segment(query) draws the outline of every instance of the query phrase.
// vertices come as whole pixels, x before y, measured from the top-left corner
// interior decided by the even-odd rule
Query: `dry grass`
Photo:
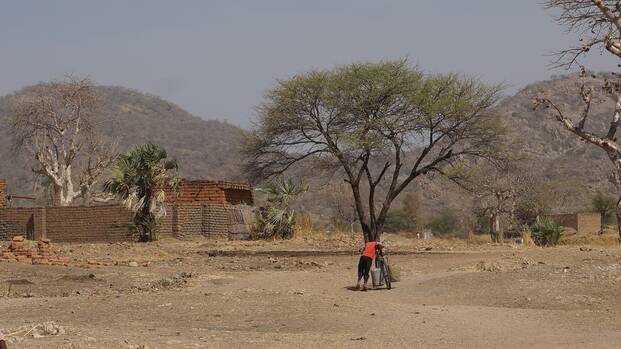
[[[608,246],[619,246],[619,234],[615,231],[607,231],[603,234],[590,234],[565,236],[561,236],[559,241],[559,245],[585,245]]]
[[[534,241],[531,236],[531,232],[529,228],[525,227],[522,231],[523,246],[526,247],[532,247],[536,246]]]
[[[354,242],[362,239],[362,234],[359,232],[355,232],[340,230],[336,230],[332,232],[331,236],[328,236],[326,229],[320,228],[314,223],[311,216],[307,214],[301,214],[296,219],[295,233],[293,239],[298,240],[329,241],[328,240],[350,241]]]
[[[477,245],[480,244],[485,244],[492,243],[491,238],[489,234],[469,234],[468,237],[468,243]]]

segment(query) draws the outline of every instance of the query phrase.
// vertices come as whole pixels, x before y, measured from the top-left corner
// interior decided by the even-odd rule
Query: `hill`
[[[162,146],[168,151],[170,156],[178,160],[182,176],[190,178],[220,179],[239,179],[241,159],[238,150],[244,131],[240,128],[225,122],[206,120],[192,115],[178,106],[158,97],[121,87],[108,87],[100,86],[96,89],[100,96],[102,105],[96,120],[100,132],[118,140],[120,150],[124,151],[133,145],[151,142]],[[27,157],[12,150],[7,127],[10,114],[9,99],[13,96],[27,92],[26,88],[8,96],[0,97],[0,153],[0,176],[8,179],[10,193],[16,195],[32,195],[37,177],[30,171],[31,163]]]
[[[241,168],[243,159],[238,149],[244,135],[244,130],[224,122],[205,120],[192,115],[179,107],[158,97],[121,87],[97,87],[102,99],[102,110],[98,116],[101,132],[118,140],[122,151],[133,145],[151,142],[164,146],[179,162],[182,176],[190,178],[225,179],[240,179],[244,177]],[[582,106],[578,92],[580,81],[577,74],[531,84],[514,95],[503,99],[495,109],[505,121],[509,129],[508,141],[517,155],[528,157],[533,170],[540,179],[566,184],[569,193],[558,199],[557,211],[566,211],[588,209],[592,195],[597,191],[613,192],[614,188],[610,180],[611,167],[602,150],[578,140],[561,126],[552,116],[532,109],[532,98],[543,91],[554,101],[577,116]],[[31,173],[29,159],[11,150],[7,127],[3,126],[0,130],[0,176],[9,179],[11,194],[32,195],[36,177]],[[423,181],[420,185],[424,211],[429,216],[444,206],[459,212],[468,209],[468,195],[459,192],[448,183]],[[304,201],[304,209],[330,215],[329,201],[334,189],[341,181],[339,176],[322,176],[311,180],[311,191]],[[594,103],[587,129],[601,133],[606,129],[615,104],[611,97],[600,96],[601,100]],[[8,100],[11,96],[0,97],[0,125],[5,125],[9,116]],[[596,87],[603,86],[605,74],[589,78],[589,83]],[[300,176],[310,172],[304,166],[297,172]],[[25,88],[12,95],[24,93]]]
[[[514,95],[506,97],[496,106],[495,111],[504,121],[508,129],[507,142],[516,156],[524,159],[535,181],[539,183],[546,183],[546,201],[551,205],[550,209],[554,212],[567,212],[591,210],[591,199],[597,191],[617,193],[611,179],[612,167],[604,152],[595,146],[582,142],[562,127],[553,115],[540,110],[533,110],[533,98],[543,92],[576,119],[583,107],[579,92],[581,81],[578,75],[568,75],[559,78],[534,83],[524,88]],[[421,178],[406,190],[417,192],[419,203],[418,211],[422,222],[429,221],[444,211],[449,211],[459,218],[460,224],[465,226],[472,223],[473,197],[449,181],[436,177],[431,180],[427,178]],[[318,212],[319,207],[323,207],[322,216],[327,219],[332,213],[329,207],[341,198],[340,202],[348,204],[348,189],[338,185],[339,181],[336,175],[330,181],[330,185],[322,185],[326,179],[311,181],[311,192],[305,195],[303,208],[314,207],[313,211]],[[599,134],[605,134],[614,110],[615,101],[611,97],[600,94],[606,75],[600,74],[587,80],[599,97],[592,105],[591,115],[586,128]],[[348,216],[353,216],[353,209],[350,204],[337,209],[349,211]],[[407,196],[402,194],[393,207],[399,207]]]
[[[512,96],[505,98],[499,105],[497,109],[499,113],[506,121],[509,128],[509,140],[516,154],[527,157],[532,162],[532,169],[540,178],[559,182],[566,181],[575,184],[574,193],[567,198],[566,209],[589,209],[590,199],[596,191],[615,192],[612,180],[612,167],[605,153],[595,146],[581,141],[574,135],[562,127],[552,114],[543,110],[533,110],[533,98],[540,94],[544,93],[576,121],[583,109],[583,103],[580,94],[581,79],[576,73],[549,80],[531,84]],[[598,74],[586,79],[586,83],[593,88],[595,98],[592,104],[589,118],[584,129],[602,135],[606,133],[614,111],[615,101],[612,97],[603,93],[602,88],[608,75]]]

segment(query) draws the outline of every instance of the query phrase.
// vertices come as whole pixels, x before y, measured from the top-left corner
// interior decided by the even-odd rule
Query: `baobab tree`
[[[351,190],[358,220],[366,240],[375,240],[381,234],[387,213],[395,199],[417,178],[432,173],[442,173],[447,166],[471,157],[494,158],[500,145],[499,122],[490,109],[498,100],[500,86],[486,86],[476,80],[454,75],[426,75],[405,61],[390,61],[379,63],[354,64],[330,70],[312,71],[281,81],[267,94],[265,102],[260,106],[257,126],[250,136],[246,149],[250,159],[247,170],[257,180],[280,174],[301,161],[329,162],[333,161]]]
[[[86,201],[90,200],[91,195],[102,174],[115,157],[114,144],[106,140],[95,131],[94,116],[98,109],[100,101],[92,83],[89,79],[81,79],[70,77],[63,81],[56,81],[38,85],[28,89],[25,93],[17,96],[12,102],[12,126],[14,146],[31,154],[35,164],[32,170],[48,179],[52,187],[53,201],[55,205],[66,206],[72,203],[77,198],[82,198]]]
[[[573,110],[567,110],[544,95],[534,98],[534,108],[544,108],[554,115],[563,127],[580,139],[601,149],[605,152],[613,167],[614,180],[619,193],[616,210],[616,216],[621,222],[621,145],[617,139],[617,131],[621,117],[621,83],[617,73],[613,79],[607,79],[603,88],[597,89],[585,79],[577,91],[583,106],[578,115],[573,115]],[[561,50],[556,55],[554,66],[567,68],[580,67],[583,79],[589,75],[586,68],[581,64],[581,59],[595,49],[621,58],[621,1],[601,0],[547,0],[546,8],[558,11],[556,18],[557,22],[566,28],[568,32],[578,34],[579,38],[576,46]],[[610,122],[607,132],[600,134],[590,131],[585,127],[589,118],[593,103],[597,103],[597,94],[606,94],[614,99],[614,110],[610,116]],[[619,224],[619,238],[621,241],[621,224]]]

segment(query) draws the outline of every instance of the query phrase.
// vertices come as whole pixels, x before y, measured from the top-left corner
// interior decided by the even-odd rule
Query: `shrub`
[[[617,205],[617,200],[613,196],[599,192],[592,198],[592,205],[593,209],[600,213],[602,220],[602,224],[607,223],[611,223],[612,214],[615,210]],[[603,231],[603,226],[601,230]]]
[[[480,234],[483,233],[488,233],[490,230],[491,224],[491,220],[489,216],[481,215],[476,217],[475,227],[475,231]]]
[[[552,219],[547,217],[542,218],[531,226],[531,235],[534,242],[537,246],[555,246],[559,241],[562,229],[558,223]]]
[[[395,209],[389,211],[387,215],[383,230],[386,232],[392,232],[407,231],[415,229],[415,221],[413,217],[404,210],[400,209]]]
[[[256,189],[267,195],[267,206],[259,209],[256,216],[257,222],[254,236],[257,238],[269,238],[276,237],[288,239],[292,238],[294,234],[295,220],[295,212],[292,207],[296,199],[308,189],[302,182],[291,179],[278,178],[275,180],[264,185],[266,186]]]
[[[457,233],[460,229],[459,219],[453,211],[447,208],[444,208],[436,215],[429,221],[428,227],[436,234],[444,235],[452,233]]]
[[[515,210],[515,218],[518,224],[523,225],[532,225],[537,222],[537,218],[545,214],[548,210],[546,204],[540,200],[536,198],[525,198],[518,201]]]

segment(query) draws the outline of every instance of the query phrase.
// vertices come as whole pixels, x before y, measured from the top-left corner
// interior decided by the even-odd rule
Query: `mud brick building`
[[[216,237],[227,237],[235,239],[246,238],[250,232],[249,230],[253,220],[251,208],[254,202],[254,188],[247,183],[224,181],[192,180],[183,180],[177,193],[168,191],[166,204],[167,214],[161,221],[160,234],[178,237],[197,235]]]
[[[251,207],[254,201],[254,189],[245,183],[218,181],[194,181],[184,180],[178,193],[168,192],[168,199],[165,204],[167,215],[161,219],[160,236],[178,237],[198,235],[213,237],[244,238],[248,236],[253,215]],[[101,242],[132,241],[137,238],[129,232],[132,222],[132,212],[118,204],[91,206],[53,207],[22,207],[10,208],[6,207],[6,181],[0,179],[0,240],[8,240],[17,235],[23,235],[32,240],[47,238],[55,242]]]
[[[208,205],[212,204],[233,205],[243,204],[252,206],[254,202],[254,189],[249,184],[242,182],[221,181],[199,180],[189,180],[183,179],[178,192],[174,193],[169,190],[167,192],[167,202],[179,205]]]
[[[585,234],[596,233],[600,231],[601,227],[601,214],[597,212],[578,212],[580,213],[562,214],[558,214],[550,215],[549,217],[556,221],[561,226],[574,229],[578,234]]]

